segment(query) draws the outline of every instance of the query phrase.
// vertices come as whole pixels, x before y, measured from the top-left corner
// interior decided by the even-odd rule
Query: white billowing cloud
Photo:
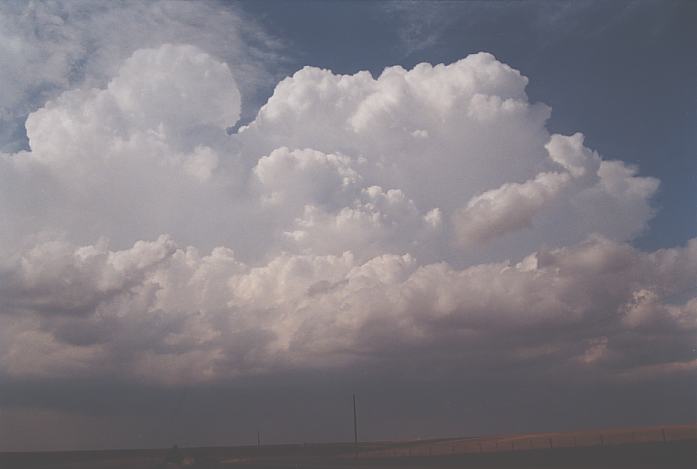
[[[498,361],[540,359],[594,370],[684,364],[695,325],[694,286],[697,282],[697,243],[647,254],[626,243],[645,228],[653,213],[650,201],[659,184],[619,161],[606,161],[583,145],[583,135],[550,135],[544,126],[550,109],[527,101],[527,78],[484,52],[448,65],[419,64],[411,70],[391,66],[376,79],[365,71],[348,77],[309,66],[282,81],[254,120],[235,134],[227,133],[241,115],[237,69],[197,46],[169,43],[136,50],[103,85],[67,91],[29,115],[26,124],[31,150],[0,156],[0,279],[0,372],[12,376],[113,376],[168,383],[213,381],[278,370],[336,367],[410,356],[424,350],[447,351],[453,359],[483,367]],[[640,354],[636,337],[651,339],[658,351],[650,364]]]
[[[240,111],[240,95],[229,67],[194,46],[165,44],[157,49],[141,49],[126,61],[123,67],[104,89],[77,90],[66,92],[29,116],[26,125],[32,152],[1,156],[5,170],[0,176],[9,191],[19,191],[19,196],[33,199],[31,209],[11,201],[17,194],[0,201],[0,210],[14,226],[25,224],[20,230],[8,230],[2,250],[9,252],[27,234],[47,229],[69,233],[77,225],[88,240],[105,235],[127,244],[141,238],[154,238],[163,232],[182,234],[176,227],[190,227],[192,239],[200,236],[193,230],[206,230],[221,217],[217,210],[233,199],[241,183],[241,176],[226,129],[237,121]]]
[[[360,172],[367,162],[363,159],[355,160],[343,155],[334,155],[308,149],[291,151],[285,147],[280,147],[267,156],[260,158],[253,171],[260,188],[262,205],[273,212],[280,229],[287,248],[299,248],[301,252],[320,254],[339,253],[349,249],[362,258],[386,252],[401,252],[429,240],[441,227],[440,213],[437,208],[423,214],[401,190],[393,189],[386,190],[379,186],[366,186]]]
[[[464,245],[474,242],[485,242],[506,233],[530,226],[532,218],[547,204],[553,200],[570,181],[569,175],[562,173],[541,173],[533,179],[521,184],[513,183],[508,183],[497,189],[491,190],[470,199],[465,208],[455,212],[454,221],[459,241]]]
[[[284,146],[259,159],[254,169],[254,173],[261,185],[265,203],[285,207],[295,206],[301,207],[307,204],[321,204],[326,206],[341,207],[346,205],[360,188],[361,176],[354,168],[351,158],[342,155],[326,154],[312,149],[296,150],[292,151]]]
[[[598,170],[599,182],[596,186],[590,187],[580,193],[576,206],[580,215],[584,217],[596,231],[602,231],[609,236],[624,239],[630,239],[638,234],[646,228],[646,223],[654,214],[654,209],[650,203],[650,199],[657,191],[659,183],[655,178],[647,177],[637,177],[637,169],[618,161],[602,161]],[[603,208],[597,211],[590,208],[594,206]],[[611,219],[615,223],[607,223]],[[603,231],[602,226],[606,227]]]
[[[420,64],[410,71],[396,66],[387,68],[376,80],[365,71],[349,76],[336,75],[327,70],[307,67],[279,83],[273,95],[254,121],[240,132],[239,139],[247,152],[261,156],[280,146],[296,149],[311,148],[327,153],[337,153],[367,160],[364,175],[368,184],[401,189],[419,206],[449,210],[476,193],[515,179],[526,179],[537,172],[531,167],[545,157],[544,146],[548,137],[543,125],[550,111],[544,105],[529,105],[524,92],[527,79],[489,54],[474,54],[451,65]]]
[[[542,172],[523,183],[507,183],[498,188],[486,191],[471,198],[464,207],[454,212],[453,220],[459,243],[464,246],[490,241],[505,234],[532,227],[535,218],[547,208],[558,207],[573,216],[565,220],[566,229],[578,229],[578,220],[584,225],[583,233],[590,232],[612,234],[621,239],[628,239],[644,228],[653,211],[648,201],[658,188],[658,181],[651,178],[637,178],[635,170],[620,162],[603,162],[597,153],[590,150],[583,145],[584,135],[577,133],[571,136],[552,135],[545,147],[549,159],[563,168],[565,172]],[[607,219],[617,206],[623,206],[624,214],[613,213],[613,217],[620,215],[623,223],[607,223]],[[559,210],[550,217],[558,223]],[[591,220],[595,217],[603,217],[602,222]],[[595,199],[597,205],[593,205],[590,199]]]
[[[269,65],[278,60],[275,53],[279,46],[250,19],[232,6],[225,7],[215,2],[181,2],[165,0],[148,1],[122,0],[111,2],[93,2],[85,0],[38,2],[11,0],[0,5],[0,80],[3,84],[0,94],[0,119],[3,129],[0,133],[0,151],[22,147],[22,126],[25,116],[65,90],[77,87],[103,87],[118,71],[125,59],[138,49],[159,47],[163,43],[188,43],[203,49],[233,65],[241,87],[249,99],[262,86],[273,85]]]
[[[79,158],[93,159],[110,158],[115,149],[109,147],[127,147],[132,144],[144,146],[146,151],[140,158],[149,158],[151,152],[166,148],[169,152],[183,146],[179,141],[182,137],[197,138],[190,133],[210,127],[222,130],[238,121],[240,110],[240,98],[236,83],[227,65],[219,62],[193,46],[166,44],[157,49],[143,49],[136,52],[126,61],[116,77],[110,81],[106,89],[68,92],[30,115],[26,122],[27,134],[32,151],[30,155],[49,164],[68,158],[72,164]],[[140,149],[131,147],[124,151]]]
[[[556,134],[551,136],[549,141],[545,146],[550,158],[569,172],[573,177],[578,178],[585,176],[594,177],[597,173],[601,164],[601,160],[597,153],[590,150],[583,145],[584,141],[584,135],[577,133],[569,137],[562,136]]]
[[[162,125],[175,131],[184,132],[193,126],[212,126],[224,128],[238,122],[240,111],[240,96],[235,82],[227,65],[214,60],[206,53],[192,46],[185,45],[177,47],[168,44],[154,50],[138,50],[122,66],[117,77],[109,83],[108,90],[124,112],[129,114],[131,125],[153,129]]]
[[[462,245],[463,236],[486,242],[510,233],[521,235],[504,249],[493,243],[476,260],[485,260],[492,252],[514,257],[535,248],[542,239],[557,245],[579,242],[591,231],[618,239],[630,239],[644,229],[653,212],[649,202],[658,185],[655,179],[638,177],[633,169],[620,162],[603,162],[598,154],[585,147],[581,133],[571,136],[549,135],[544,125],[550,111],[545,105],[529,103],[524,90],[528,79],[490,55],[481,52],[449,65],[420,64],[408,71],[400,67],[387,68],[376,80],[365,71],[351,76],[334,75],[330,71],[307,67],[281,82],[255,120],[236,135],[245,155],[261,157],[281,146],[291,150],[311,148],[330,154],[337,153],[362,161],[358,170],[365,184],[401,190],[421,212],[436,209],[453,224],[444,229]],[[478,214],[470,213],[476,204]],[[459,253],[468,260],[471,254]]]
[[[306,205],[301,216],[295,219],[289,230],[284,233],[304,252],[325,253],[341,252],[346,249],[356,251],[362,259],[383,252],[392,252],[413,249],[424,249],[423,245],[433,241],[433,237],[440,232],[442,220],[438,209],[434,209],[423,215],[417,210],[412,201],[408,200],[402,192],[394,189],[385,191],[380,186],[372,186],[362,190],[350,206],[343,208],[335,213],[330,213],[316,206]]]

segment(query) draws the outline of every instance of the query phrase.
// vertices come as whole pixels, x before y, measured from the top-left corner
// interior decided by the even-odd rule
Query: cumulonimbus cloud
[[[472,350],[497,350],[492,359],[533,357],[543,344],[549,362],[627,370],[648,366],[683,370],[695,327],[694,286],[697,281],[697,241],[647,254],[628,245],[654,215],[651,200],[659,184],[619,161],[607,161],[583,145],[583,135],[550,135],[545,126],[549,108],[527,101],[525,76],[484,52],[448,65],[419,64],[410,70],[392,66],[375,79],[367,71],[348,76],[308,66],[282,81],[252,122],[229,135],[241,112],[235,70],[197,46],[167,44],[134,52],[103,87],[67,91],[27,117],[30,150],[0,156],[0,213],[7,222],[0,232],[0,371],[10,376],[121,376],[161,382],[216,381],[281,370],[343,366],[444,347],[459,361]],[[639,353],[638,335],[665,349],[649,364]],[[561,331],[574,342],[552,340],[538,331]],[[499,339],[515,334],[517,346],[499,351]]]

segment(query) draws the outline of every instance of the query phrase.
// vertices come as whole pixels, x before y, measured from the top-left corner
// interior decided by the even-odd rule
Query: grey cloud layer
[[[349,251],[342,255],[282,255],[256,268],[236,260],[233,251],[219,247],[204,256],[193,247],[177,248],[168,237],[151,242],[140,242],[124,251],[111,251],[105,243],[80,247],[53,241],[35,247],[3,272],[3,371],[18,376],[100,376],[117,375],[169,383],[223,380],[243,374],[279,370],[340,366],[374,360],[399,351],[444,348],[460,361],[487,349],[496,354],[488,360],[522,360],[544,356],[552,364],[567,363],[572,366],[597,366],[606,371],[632,374],[652,365],[655,373],[692,367],[689,351],[695,329],[695,298],[679,303],[666,301],[693,288],[697,280],[697,244],[647,254],[599,237],[572,247],[540,251],[516,263],[490,263],[457,270],[444,263],[420,265],[409,255],[382,255],[361,263]],[[508,336],[516,336],[516,347],[501,349],[495,344]],[[655,348],[650,358],[638,359],[646,340]],[[467,364],[474,369],[492,364],[487,361]],[[555,339],[572,334],[574,341]]]
[[[651,253],[639,252],[626,243],[645,228],[653,213],[651,201],[659,182],[618,161],[607,161],[583,145],[583,135],[550,135],[544,126],[550,109],[527,101],[525,76],[483,52],[449,65],[420,64],[411,70],[391,66],[376,79],[365,71],[348,77],[308,66],[282,81],[252,123],[229,135],[241,112],[236,70],[197,46],[167,44],[134,52],[103,87],[68,90],[30,115],[26,124],[31,150],[0,156],[0,213],[7,222],[0,230],[0,371],[13,377],[110,376],[161,383],[217,382],[260,373],[341,367],[434,350],[449,352],[452,361],[482,368],[497,362],[538,360],[622,376],[680,373],[694,369],[690,349],[696,325],[697,243]],[[655,349],[649,358],[640,352],[647,342]]]

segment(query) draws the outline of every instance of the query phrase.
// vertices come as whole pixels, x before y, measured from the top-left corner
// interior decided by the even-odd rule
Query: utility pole
[[[354,444],[357,448],[358,443],[357,422],[356,401],[356,397],[354,393],[353,395],[353,413],[354,433]]]
[[[257,448],[260,448],[261,447],[260,432],[261,431],[257,431]]]

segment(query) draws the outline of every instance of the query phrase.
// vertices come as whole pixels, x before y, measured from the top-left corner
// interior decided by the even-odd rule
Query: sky
[[[697,249],[697,62],[697,5],[693,2],[518,2],[216,1],[88,2],[5,2],[0,5],[0,360],[0,451],[255,444],[258,430],[267,443],[350,441],[353,435],[352,393],[357,395],[360,439],[401,439],[695,422],[696,415]]]

